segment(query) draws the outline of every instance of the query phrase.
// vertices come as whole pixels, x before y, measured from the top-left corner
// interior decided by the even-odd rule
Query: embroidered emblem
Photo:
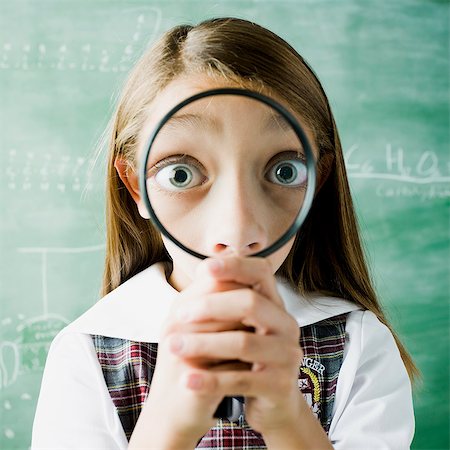
[[[321,399],[321,392],[319,379],[317,377],[308,367],[300,367],[298,385],[306,401],[310,407],[315,417],[319,419]]]
[[[319,373],[319,374],[323,376],[324,374],[325,366],[318,361],[312,358],[304,356],[302,363],[302,366],[304,366],[313,370]]]

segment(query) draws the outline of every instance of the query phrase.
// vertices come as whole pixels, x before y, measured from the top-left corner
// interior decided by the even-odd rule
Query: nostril
[[[218,253],[225,251],[228,247],[228,246],[224,244],[220,244],[220,243],[215,245],[215,251]]]
[[[236,253],[246,255],[244,254],[254,253],[260,251],[262,247],[261,243],[255,242],[250,244],[242,246],[241,248],[237,248],[231,245],[219,243],[214,246],[214,254],[223,254]]]

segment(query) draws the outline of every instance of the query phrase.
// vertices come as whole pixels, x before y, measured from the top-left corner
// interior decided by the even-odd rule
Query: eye
[[[159,170],[154,176],[156,183],[165,190],[173,191],[190,189],[200,184],[204,181],[204,177],[198,168],[190,164],[182,164],[179,163],[175,164],[169,164]]]
[[[307,180],[307,170],[305,162],[297,158],[289,158],[278,162],[271,166],[267,174],[269,181],[283,186],[292,187],[298,187],[304,185]]]

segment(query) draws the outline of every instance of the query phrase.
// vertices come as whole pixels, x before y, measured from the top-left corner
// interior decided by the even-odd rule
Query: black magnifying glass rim
[[[306,218],[312,204],[314,196],[316,181],[316,171],[315,160],[311,145],[304,131],[294,116],[284,107],[272,98],[257,92],[246,89],[238,88],[218,88],[207,90],[191,96],[179,103],[163,116],[147,140],[146,150],[141,160],[141,164],[139,172],[139,178],[140,190],[143,195],[144,202],[151,219],[161,232],[181,249],[195,257],[203,260],[209,257],[189,248],[179,241],[170,233],[167,230],[158,218],[150,202],[148,192],[146,178],[146,169],[148,160],[152,146],[159,132],[172,116],[187,105],[195,101],[206,97],[226,95],[234,95],[252,98],[260,101],[273,108],[284,117],[294,130],[302,145],[305,153],[307,172],[307,185],[303,205],[300,209],[296,218],[286,232],[277,240],[266,248],[260,251],[246,256],[257,257],[266,257],[280,248],[290,240],[298,231]]]

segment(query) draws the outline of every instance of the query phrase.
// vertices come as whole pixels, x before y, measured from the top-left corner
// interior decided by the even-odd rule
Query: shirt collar
[[[133,277],[105,296],[66,328],[66,332],[70,331],[125,339],[140,342],[159,342],[164,323],[168,317],[173,300],[178,293],[166,280],[165,263],[156,263]],[[278,291],[284,302],[286,309],[296,320],[301,327],[341,314],[362,308],[358,304],[339,298],[316,296],[306,299],[293,290],[287,281],[277,278]]]

